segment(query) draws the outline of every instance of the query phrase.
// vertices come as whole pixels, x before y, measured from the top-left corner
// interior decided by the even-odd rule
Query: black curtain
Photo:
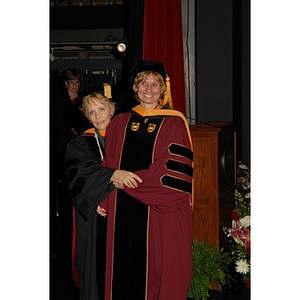
[[[120,110],[123,111],[127,111],[138,103],[135,99],[134,100],[132,86],[130,82],[130,71],[138,58],[142,58],[143,50],[143,30],[144,8],[144,0],[124,0],[124,38],[126,42],[127,46],[127,50],[126,54],[122,59],[122,77],[123,89],[125,92],[125,99],[122,106]]]

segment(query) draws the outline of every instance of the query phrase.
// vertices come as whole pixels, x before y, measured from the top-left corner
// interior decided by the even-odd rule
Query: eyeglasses
[[[80,82],[78,81],[68,81],[67,83],[70,85],[80,85]]]

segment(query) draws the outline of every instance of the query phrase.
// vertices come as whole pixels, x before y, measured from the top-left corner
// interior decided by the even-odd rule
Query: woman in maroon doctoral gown
[[[133,87],[137,100],[141,103],[130,111],[116,116],[112,121],[107,131],[106,142],[107,149],[104,164],[108,167],[114,169],[124,169],[135,173],[142,179],[137,188],[133,188],[134,179],[127,180],[124,184],[124,189],[114,190],[102,204],[108,211],[107,254],[105,300],[186,300],[192,274],[192,219],[191,202],[193,169],[192,165],[193,157],[190,133],[185,117],[179,112],[172,109],[172,101],[169,90],[169,79],[162,64],[158,62],[139,60],[134,68],[135,76]]]

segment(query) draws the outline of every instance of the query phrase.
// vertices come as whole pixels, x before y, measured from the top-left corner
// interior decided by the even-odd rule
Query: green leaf
[[[208,246],[206,242],[199,243],[195,237],[193,243],[192,251],[193,259],[193,275],[191,284],[191,288],[194,295],[196,299],[199,299],[200,293],[203,300],[206,300],[209,296],[208,292],[211,288],[211,283],[214,281],[222,291],[222,287],[229,283],[229,279],[231,278],[229,274],[228,267],[232,261],[232,258],[229,253],[224,252],[223,247],[220,251],[217,241],[214,247]]]

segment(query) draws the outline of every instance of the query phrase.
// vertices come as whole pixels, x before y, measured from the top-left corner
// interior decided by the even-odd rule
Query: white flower
[[[239,220],[239,221],[241,225],[241,226],[246,228],[250,226],[251,222],[250,224],[250,216],[248,215],[244,217]]]
[[[246,170],[247,169],[249,168],[247,166],[243,164],[239,164],[238,167],[238,168]]]
[[[247,193],[245,196],[245,199],[249,199],[251,195],[249,194],[251,193]]]
[[[243,190],[246,190],[250,188],[250,184],[251,183],[247,182],[243,184],[242,185]]]
[[[237,272],[243,274],[247,274],[249,270],[249,266],[246,260],[245,259],[241,259],[238,261],[236,261],[236,267],[235,267]]]

